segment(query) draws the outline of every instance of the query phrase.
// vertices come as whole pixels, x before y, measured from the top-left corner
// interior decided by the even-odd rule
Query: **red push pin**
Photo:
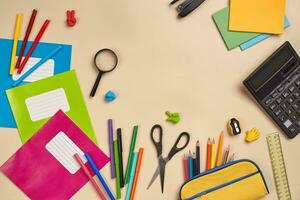
[[[76,10],[67,10],[67,21],[66,21],[68,26],[72,27],[76,24],[75,11]]]

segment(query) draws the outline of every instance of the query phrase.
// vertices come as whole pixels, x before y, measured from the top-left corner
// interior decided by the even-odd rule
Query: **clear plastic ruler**
[[[286,170],[281,144],[279,135],[278,133],[275,133],[271,134],[266,137],[269,151],[269,154],[271,162],[273,173],[277,195],[279,200],[290,200],[292,199],[289,186]]]

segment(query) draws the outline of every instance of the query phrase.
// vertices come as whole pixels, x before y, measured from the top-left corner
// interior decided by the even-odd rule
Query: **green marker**
[[[120,176],[119,165],[119,160],[118,145],[118,141],[116,140],[114,140],[113,144],[114,148],[114,152],[115,164],[116,180],[116,193],[117,199],[120,199],[121,197],[120,180]]]
[[[132,164],[133,156],[136,140],[138,130],[138,126],[137,125],[133,127],[133,131],[131,140],[129,156],[128,157],[127,165],[126,169],[125,178],[125,183],[126,185],[129,181],[130,175]]]

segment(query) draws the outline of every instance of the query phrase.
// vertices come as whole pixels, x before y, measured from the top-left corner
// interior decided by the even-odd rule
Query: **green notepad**
[[[7,90],[6,92],[17,126],[22,142],[25,143],[35,133],[59,110],[64,111],[95,143],[97,143],[87,109],[80,89],[76,75],[74,70],[66,72],[31,83]]]
[[[228,49],[229,50],[239,46],[241,44],[261,34],[257,33],[237,32],[229,31],[228,27],[229,25],[229,6],[225,8],[220,10],[212,15],[213,18],[226,45]]]

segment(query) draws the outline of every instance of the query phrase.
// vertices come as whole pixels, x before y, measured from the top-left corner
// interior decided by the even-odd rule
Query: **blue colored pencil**
[[[97,167],[92,159],[88,153],[86,153],[84,154],[86,158],[92,169],[98,178],[100,182],[103,186],[104,188],[111,200],[115,200],[115,198],[112,193],[105,181],[101,175],[98,168]]]
[[[190,180],[193,176],[193,159],[190,151],[189,150],[188,163],[189,174],[189,178]]]
[[[128,183],[126,195],[125,200],[130,200],[130,196],[131,192],[134,179],[134,178],[136,167],[138,155],[138,153],[136,152],[133,153],[133,158],[131,170],[129,179],[129,183]]]
[[[43,58],[31,68],[26,72],[17,80],[13,83],[12,82],[12,86],[16,86],[18,85],[27,77],[33,72],[37,69],[49,59],[51,58],[59,52],[62,48],[62,46],[58,46],[56,49]]]

